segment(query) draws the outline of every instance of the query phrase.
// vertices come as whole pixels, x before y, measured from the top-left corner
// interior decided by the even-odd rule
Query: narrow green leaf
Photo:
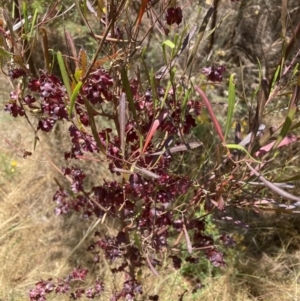
[[[190,87],[189,89],[185,91],[185,93],[183,101],[181,103],[181,120],[184,121],[186,113],[186,111],[187,103],[190,98],[190,97],[192,90]]]
[[[250,154],[243,146],[236,144],[226,144],[225,146],[229,149],[236,149],[241,151],[247,154],[251,159],[252,160],[255,162],[260,164],[261,163],[260,161],[253,158]]]
[[[165,44],[162,44],[163,55],[163,59],[165,64],[168,65],[168,62],[167,57]]]
[[[297,109],[297,108],[293,107],[295,108],[291,108],[288,113],[282,128],[280,133],[272,149],[276,149],[280,143],[287,135],[291,127],[293,120],[294,120]]]
[[[62,54],[59,50],[57,53],[57,58],[60,70],[64,85],[65,85],[69,99],[70,101],[72,97],[72,93],[70,84],[69,79],[64,62],[62,55]]]
[[[298,122],[294,122],[292,125],[290,130],[293,131],[298,128],[300,127],[300,121]]]
[[[279,75],[281,68],[282,67],[278,66],[274,74],[271,85],[271,91],[273,90]]]
[[[160,103],[157,91],[157,81],[154,73],[153,68],[152,68],[149,75],[150,77],[150,83],[152,94],[153,103],[153,107],[154,111],[156,111],[156,107],[157,109]]]
[[[125,151],[125,135],[126,117],[126,96],[124,92],[122,92],[119,98],[119,107],[118,114],[119,120],[120,132],[121,148],[123,157],[124,157]]]
[[[169,40],[167,40],[163,42],[162,45],[165,45],[173,49],[174,47],[175,49],[175,44],[171,41]]]
[[[176,47],[176,48],[172,50],[172,61],[171,61],[169,66],[165,65],[160,68],[156,73],[155,75],[156,79],[160,80],[167,74],[167,70],[173,66],[176,62],[182,53],[187,47],[192,39],[196,31],[197,27],[198,26],[194,26],[184,39],[183,38],[188,28],[189,27],[185,27],[185,28],[180,36],[179,40],[175,34],[175,36],[174,40]]]
[[[179,40],[180,36],[177,34],[175,34],[174,39],[174,43],[172,42],[173,43],[175,47],[173,49],[171,46],[172,50],[172,56],[171,54],[172,59],[174,59],[178,50],[179,45],[180,47],[179,41],[180,43],[180,38]],[[182,33],[181,38],[183,35]]]
[[[289,104],[289,110],[286,117],[285,121],[283,125],[280,133],[275,143],[272,148],[272,149],[276,149],[282,140],[285,138],[289,131],[295,118],[296,113],[297,111],[296,102],[300,93],[300,87],[296,86],[294,89],[294,91]]]
[[[139,127],[139,122],[135,107],[135,103],[134,103],[132,94],[126,70],[125,67],[122,67],[120,71],[121,75],[121,79],[123,84],[123,88],[125,89],[126,96],[129,103],[129,107],[131,112],[132,112],[134,120],[136,123],[138,127],[138,131],[140,132]]]
[[[34,147],[33,148],[35,152],[37,144],[37,143],[39,139],[37,136],[35,136],[34,141]]]
[[[299,63],[297,63],[294,68],[293,70],[292,77],[293,77],[298,74],[299,68]]]
[[[164,97],[162,101],[161,102],[160,108],[163,109],[165,104],[165,102],[169,94],[170,89],[172,86],[172,82],[170,81],[172,80],[168,81],[166,90],[165,91]]]
[[[144,69],[144,72],[147,78],[147,81],[149,84],[150,80],[150,73],[147,65],[145,60],[145,56],[147,52],[147,48],[145,46],[142,51],[142,54],[140,55]]]
[[[225,138],[224,136],[225,142],[231,127],[232,121],[235,103],[235,91],[234,74],[231,74],[229,81],[229,87],[228,104],[227,117],[226,121]]]
[[[259,74],[259,84],[257,88],[252,94],[252,98],[253,100],[255,96],[256,96],[260,89],[262,81],[262,71],[261,64],[258,58],[257,59],[258,64],[259,70],[258,68]]]
[[[173,50],[172,54],[174,58],[173,63],[171,64],[175,65],[174,64],[180,56],[185,49],[186,49],[194,35],[196,31],[197,27],[195,25],[188,34],[184,37],[189,27],[187,26],[186,26],[179,37],[179,39],[178,39],[176,34],[174,40],[175,41],[176,49]]]
[[[34,36],[33,35],[33,31],[37,20],[38,13],[38,11],[36,8],[34,14],[34,15],[32,20],[30,32],[30,37]]]
[[[24,32],[27,33],[29,28],[28,20],[27,6],[25,2],[22,3],[22,8],[24,23]]]
[[[83,83],[80,81],[79,81],[76,86],[74,90],[73,91],[71,98],[69,110],[69,118],[71,119],[76,99],[79,92]]]
[[[85,105],[86,106],[89,119],[90,124],[92,131],[93,136],[95,140],[100,151],[105,155],[106,155],[106,152],[102,144],[101,143],[98,132],[96,126],[94,116],[94,111],[89,102],[87,98],[85,97],[83,97]]]

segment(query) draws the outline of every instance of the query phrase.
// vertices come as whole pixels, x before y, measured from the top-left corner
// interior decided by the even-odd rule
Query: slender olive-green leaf
[[[276,149],[280,143],[287,135],[292,125],[292,123],[295,117],[296,111],[297,113],[297,109],[298,108],[294,107],[290,109],[287,115],[284,123],[280,133],[272,149]]]
[[[299,67],[299,63],[297,63],[294,68],[293,71],[292,75],[293,77],[298,74],[299,69],[298,71]]]
[[[160,103],[160,101],[158,96],[157,81],[154,72],[153,67],[150,72],[150,83],[152,94],[153,103],[153,107],[154,111],[157,109]]]
[[[300,127],[300,121],[298,122],[293,123],[291,129],[289,130],[293,131],[298,128]]]
[[[274,74],[274,75],[271,86],[271,90],[273,90],[279,75],[281,68],[282,67],[278,66]]]
[[[236,144],[226,144],[225,146],[229,149],[236,149],[241,151],[247,154],[251,159],[252,160],[257,163],[261,163],[260,161],[253,158],[250,154],[243,146]]]
[[[171,81],[168,81],[166,90],[165,91],[164,97],[162,101],[160,106],[161,108],[161,110],[164,106],[166,100],[168,96],[170,89],[172,86],[172,85]]]
[[[145,46],[143,49],[140,58],[141,56],[142,63],[144,68],[144,72],[147,78],[147,82],[150,83],[150,73],[147,65],[145,60],[145,56],[147,52],[147,48]]]
[[[181,34],[178,42],[177,35],[176,35],[174,40],[176,45],[176,49],[175,49],[173,54],[171,55],[175,55],[176,52],[176,56],[174,57],[173,64],[175,64],[175,63],[182,53],[186,48],[189,44],[195,33],[197,28],[197,26],[194,26],[184,39],[183,37],[186,33],[188,29],[188,26],[186,26]]]
[[[75,87],[72,94],[70,103],[69,112],[69,118],[71,118],[77,96],[80,90],[83,83],[80,80]]]
[[[126,67],[121,67],[120,74],[121,72],[121,79],[123,84],[123,88],[125,89],[126,96],[129,103],[129,107],[131,112],[132,112],[134,120],[136,123],[138,127],[138,131],[140,132],[139,127],[139,122],[136,111],[135,104],[133,100],[133,98],[129,82],[126,69],[124,68]]]
[[[104,154],[106,154],[106,152],[102,144],[101,143],[97,129],[95,122],[94,115],[94,111],[89,102],[87,98],[85,97],[83,97],[85,105],[86,106],[89,119],[90,124],[92,131],[93,136],[100,151]]]
[[[37,144],[37,143],[39,139],[37,136],[35,136],[34,141],[34,148],[33,148],[35,152]]]
[[[72,97],[72,93],[70,84],[69,79],[64,62],[62,55],[62,54],[59,50],[57,53],[57,58],[61,74],[63,81],[64,84],[68,95],[70,101]]]
[[[173,43],[175,47],[173,49],[171,46],[172,50],[172,59],[176,57],[175,56],[178,50],[178,46],[180,46],[179,44],[180,38],[179,40],[179,35],[177,34],[175,34],[174,39],[174,43],[172,42]],[[184,34],[180,35],[183,36],[183,35]]]
[[[24,25],[25,33],[27,33],[29,28],[28,19],[27,6],[25,2],[23,2],[22,5],[23,17],[24,21]]]
[[[176,67],[172,68],[171,72],[171,76],[169,82],[168,80],[167,88],[166,88],[163,100],[161,101],[160,108],[163,109],[165,104],[165,102],[169,94],[169,92],[172,86],[173,81],[174,83],[174,79],[176,72],[176,68],[174,68]],[[176,99],[177,101],[177,98]]]
[[[173,49],[175,48],[175,44],[171,41],[169,40],[167,40],[163,42],[162,45],[165,45]]]
[[[119,120],[120,132],[121,148],[123,157],[124,157],[125,151],[125,135],[126,117],[126,94],[123,92],[122,92],[119,98],[119,107],[118,114]]]
[[[12,5],[11,16],[14,20],[16,17],[16,11],[20,9],[19,8],[16,4],[15,1],[12,1]],[[4,10],[3,13],[7,11],[5,10]],[[5,16],[5,20],[7,20],[6,18]]]
[[[156,73],[155,78],[156,76],[156,79],[160,80],[167,74],[167,70],[174,65],[184,50],[186,49],[194,35],[196,31],[197,27],[198,26],[194,26],[190,32],[187,35],[183,41],[183,35],[186,33],[187,29],[187,27],[184,29],[182,34],[181,34],[179,42],[177,40],[175,36],[174,42],[175,40],[176,49],[173,49],[172,54],[172,58],[174,59],[170,62],[170,66],[165,65],[160,68]],[[174,56],[176,52],[176,56],[174,58]]]
[[[226,121],[225,138],[224,136],[225,142],[231,127],[232,121],[235,103],[235,90],[234,75],[233,73],[230,77],[229,82],[229,89],[228,102],[227,117]]]
[[[163,56],[164,61],[167,66],[168,64],[168,62],[167,57],[165,44],[162,44]]]
[[[272,149],[276,149],[282,140],[285,138],[289,131],[295,118],[296,112],[297,112],[296,101],[299,96],[300,92],[300,87],[296,86],[294,89],[290,102],[289,106],[289,110],[286,117],[285,121],[283,125],[280,133],[275,143],[272,148]]]
[[[186,109],[187,103],[190,98],[190,97],[192,90],[190,87],[189,89],[185,91],[185,93],[183,101],[181,103],[181,120],[184,121],[186,113]]]
[[[253,99],[256,96],[260,89],[262,81],[262,71],[261,64],[258,58],[257,57],[257,61],[259,69],[258,68],[259,74],[259,84],[255,91],[253,92],[252,97]]]
[[[33,31],[37,20],[38,13],[38,10],[36,9],[34,13],[34,14],[31,25],[30,33],[30,37],[34,36],[33,35]]]

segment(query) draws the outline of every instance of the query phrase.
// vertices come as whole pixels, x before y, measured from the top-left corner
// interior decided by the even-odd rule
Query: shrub
[[[228,113],[225,119],[217,118],[205,91],[208,84],[221,84],[228,75],[224,65],[211,63],[201,66],[202,78],[200,83],[192,82],[191,70],[199,47],[205,41],[204,34],[214,11],[213,7],[208,8],[198,31],[197,37],[183,70],[177,72],[176,64],[196,34],[196,28],[182,28],[183,7],[162,5],[163,9],[160,14],[156,1],[133,1],[131,8],[123,1],[110,1],[107,7],[100,0],[94,8],[88,0],[83,7],[75,0],[77,12],[97,45],[90,59],[86,50],[82,49],[78,52],[71,34],[65,31],[70,54],[63,54],[59,50],[55,55],[59,68],[59,74],[53,73],[45,24],[53,18],[50,12],[38,21],[35,14],[30,20],[24,5],[23,10],[24,24],[21,28],[21,41],[16,40],[13,27],[6,35],[7,44],[15,47],[14,63],[9,68],[8,75],[16,87],[4,109],[15,117],[25,117],[34,132],[37,143],[40,131],[51,134],[60,122],[69,125],[62,139],[71,140],[72,147],[61,155],[65,160],[65,167],[58,168],[69,182],[69,187],[60,186],[52,198],[56,205],[55,213],[60,216],[74,211],[84,218],[95,217],[108,224],[114,222],[116,235],[104,235],[98,231],[87,251],[93,253],[94,264],[99,264],[103,256],[111,265],[111,272],[123,276],[122,285],[111,294],[111,300],[125,299],[133,300],[143,293],[142,271],[147,269],[157,277],[165,269],[165,260],[176,270],[181,268],[182,263],[197,264],[200,257],[205,257],[216,267],[226,266],[219,244],[232,247],[235,243],[230,235],[213,235],[207,231],[208,218],[214,217],[224,220],[232,220],[226,213],[226,204],[239,207],[246,206],[258,207],[262,204],[273,204],[276,200],[264,196],[269,190],[284,198],[300,202],[299,198],[287,192],[261,174],[275,151],[296,141],[294,135],[288,135],[290,128],[295,129],[299,124],[291,124],[296,112],[299,86],[295,86],[286,120],[281,125],[281,133],[273,144],[265,144],[274,132],[266,131],[263,137],[259,137],[266,127],[262,125],[262,115],[264,108],[282,89],[282,81],[288,76],[294,78],[298,71],[293,60],[287,69],[274,75],[271,86],[263,78],[257,91],[257,106],[255,115],[250,121],[250,135],[244,140],[238,138],[241,126],[236,126],[236,144],[229,144],[235,101],[235,80],[233,74],[229,75],[228,98]],[[66,278],[56,280],[39,280],[29,294],[31,300],[46,300],[47,295],[53,292],[69,294],[71,298],[76,299],[84,295],[90,299],[100,296],[106,288],[105,279],[97,280],[92,288],[81,287],[80,283],[86,278],[88,270],[77,266]],[[26,63],[31,50],[31,36],[39,27],[42,31],[44,52],[45,68],[35,76]],[[93,182],[93,187],[87,187],[85,171],[77,166],[77,160],[86,161],[86,168],[90,165],[108,165],[103,184]],[[165,65],[156,70],[148,65],[146,57],[148,52],[153,53],[151,41],[156,28],[168,36],[154,55],[162,57]],[[260,185],[253,186],[253,177],[257,177],[268,189],[262,190]],[[35,125],[29,112],[38,112],[40,116]],[[95,29],[100,20],[104,33],[98,36]],[[205,108],[213,125],[201,118]],[[152,17],[152,23],[146,22],[146,13]],[[199,126],[205,127],[205,136],[199,131]],[[150,51],[142,42],[148,39]],[[149,300],[158,300],[158,296],[151,295]],[[173,34],[174,30],[180,28],[181,34]],[[117,176],[117,180],[111,180],[112,175]],[[286,205],[283,211],[292,209]],[[193,291],[202,286],[198,283]],[[48,12],[56,10],[54,5]],[[233,220],[238,225],[242,222]],[[28,151],[24,157],[31,155]]]

